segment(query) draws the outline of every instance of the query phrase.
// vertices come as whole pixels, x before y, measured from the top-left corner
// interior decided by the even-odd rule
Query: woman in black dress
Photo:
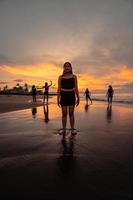
[[[75,122],[74,117],[74,113],[75,103],[77,107],[79,103],[79,94],[77,80],[77,76],[73,74],[72,70],[72,66],[71,63],[67,62],[66,62],[63,67],[63,74],[59,76],[58,81],[58,89],[57,94],[58,92],[57,99],[58,106],[61,106],[62,110],[62,126],[63,126],[62,130],[62,134],[65,135],[66,131],[67,114],[69,110],[69,116],[71,129],[71,133],[74,134],[75,134],[74,123]]]
[[[108,99],[108,104],[112,104],[112,102],[114,91],[111,85],[109,85],[109,87],[107,91],[106,95]]]

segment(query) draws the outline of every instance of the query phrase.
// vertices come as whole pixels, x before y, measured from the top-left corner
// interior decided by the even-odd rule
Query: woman
[[[71,63],[67,62],[66,62],[63,67],[63,74],[59,76],[58,80],[58,84],[57,99],[58,106],[61,106],[62,112],[62,127],[63,125],[62,132],[62,133],[65,137],[66,130],[67,114],[69,110],[69,117],[71,129],[71,133],[72,135],[76,134],[74,130],[75,130],[74,127],[75,120],[74,119],[74,113],[75,103],[77,107],[79,103],[79,94],[77,80],[76,74],[75,76],[72,71],[72,67]]]
[[[108,98],[108,103],[111,104],[112,104],[112,102],[114,91],[111,85],[110,84],[107,92],[106,95]]]
[[[92,105],[92,100],[90,96],[91,94],[89,90],[88,89],[87,87],[86,90],[84,93],[85,96],[86,94],[86,105],[88,105],[88,98],[91,102]]]
[[[48,103],[48,99],[49,91],[49,87],[53,86],[52,85],[52,81],[49,82],[51,82],[49,86],[47,82],[44,83],[46,84],[42,87],[38,87],[38,89],[43,89],[44,87],[44,92],[43,101],[43,105],[45,102],[45,98],[46,100],[47,105]]]

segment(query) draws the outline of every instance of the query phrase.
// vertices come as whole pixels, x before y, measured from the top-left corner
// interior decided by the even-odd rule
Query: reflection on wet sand
[[[72,137],[68,138],[62,138],[61,143],[62,153],[58,160],[58,163],[60,171],[62,175],[67,176],[69,172],[70,173],[73,172],[75,164],[76,158],[76,156],[74,154],[74,147],[75,137]]]
[[[112,119],[112,104],[108,104],[107,109],[107,122],[110,123],[111,123]]]
[[[49,121],[49,111],[48,104],[47,104],[43,106],[44,114],[44,119],[45,123],[48,123]]]
[[[88,112],[88,110],[90,107],[90,105],[86,104],[85,107],[85,111]]]
[[[36,106],[35,108],[34,106],[32,109],[32,114],[33,118],[36,118],[37,110]]]

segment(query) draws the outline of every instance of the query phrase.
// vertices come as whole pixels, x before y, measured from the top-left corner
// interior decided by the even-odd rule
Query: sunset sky
[[[52,80],[55,85],[53,89],[56,89],[58,76],[62,73],[62,66],[64,62],[68,61],[72,63],[74,72],[78,77],[79,87],[80,91],[84,90],[87,86],[91,90],[102,90],[107,89],[108,84],[112,84],[115,89],[120,92],[131,92],[133,89],[133,8],[133,0],[0,0],[0,88],[7,84],[10,88],[18,82],[21,84],[27,83],[31,85],[34,83],[39,86],[43,85],[43,82]]]

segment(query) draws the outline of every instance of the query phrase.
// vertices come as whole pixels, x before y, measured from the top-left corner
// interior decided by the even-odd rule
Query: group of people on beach
[[[60,129],[60,134],[62,134],[65,138],[66,130],[67,116],[69,112],[69,117],[71,129],[71,134],[75,136],[76,132],[74,125],[75,124],[74,113],[75,106],[78,106],[80,101],[78,86],[77,76],[74,73],[73,75],[72,66],[70,62],[66,62],[63,66],[63,71],[62,75],[59,76],[58,80],[57,99],[57,103],[60,108],[61,106],[62,112],[62,129]],[[37,89],[44,89],[43,103],[48,103],[49,88],[52,86],[52,82],[51,80],[49,86],[47,82],[44,83],[46,84],[42,87],[36,88],[34,84],[32,87],[32,90],[33,102],[36,102],[36,99]],[[106,94],[106,97],[107,95],[109,105],[113,104],[112,103],[113,96],[114,92],[112,87],[110,84]],[[92,105],[91,93],[87,87],[84,93],[84,94],[86,97],[86,105],[88,105],[88,101],[90,100]]]
[[[34,85],[32,85],[32,92],[33,102],[36,102],[37,89],[42,89],[44,88],[43,103],[45,103],[45,98],[48,104],[49,87],[52,86],[52,81],[49,82],[51,82],[49,86],[47,82],[44,83],[46,84],[42,87],[37,87],[36,89],[36,86]]]

